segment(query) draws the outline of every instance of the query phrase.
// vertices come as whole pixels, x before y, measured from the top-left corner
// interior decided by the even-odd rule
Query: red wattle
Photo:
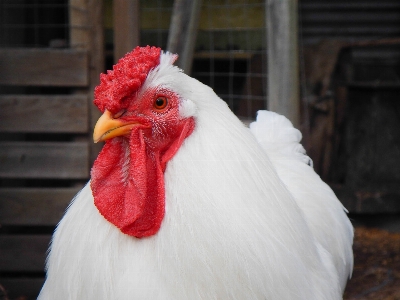
[[[167,162],[174,156],[186,137],[190,135],[194,127],[194,119],[187,119],[181,126],[180,135],[174,138],[166,148],[161,150],[149,149],[145,142],[143,130],[136,130],[129,138],[119,137],[107,141],[94,164],[91,173],[91,187],[94,198],[94,203],[103,217],[120,229],[124,233],[139,238],[153,235],[157,233],[161,225],[165,211],[165,197],[164,174]]]

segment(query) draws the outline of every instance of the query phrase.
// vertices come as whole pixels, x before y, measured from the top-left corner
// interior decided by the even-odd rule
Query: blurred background
[[[272,109],[284,114],[302,131],[304,144],[318,174],[331,186],[347,209],[357,230],[355,244],[356,262],[354,275],[345,294],[345,299],[400,299],[400,57],[400,2],[396,0],[284,0],[196,0],[190,1],[174,0],[0,0],[0,299],[34,299],[43,283],[45,254],[54,228],[73,196],[89,179],[90,168],[101,146],[92,144],[92,129],[99,115],[92,103],[94,87],[99,83],[99,73],[111,68],[116,61],[135,46],[158,46],[179,54],[178,65],[188,74],[211,87],[246,124],[255,119],[257,110]]]

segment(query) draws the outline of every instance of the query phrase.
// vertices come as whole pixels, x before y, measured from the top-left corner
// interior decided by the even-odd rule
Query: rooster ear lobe
[[[189,99],[182,99],[180,105],[179,109],[179,113],[180,117],[185,118],[191,117],[195,115],[196,111],[196,107],[194,103]]]

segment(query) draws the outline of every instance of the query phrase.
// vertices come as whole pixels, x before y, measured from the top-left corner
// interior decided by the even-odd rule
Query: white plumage
[[[94,205],[90,184],[86,186],[75,198],[58,226],[53,238],[47,264],[47,279],[39,296],[39,300],[56,299],[194,299],[273,299],[277,300],[292,299],[322,300],[341,299],[344,288],[352,269],[352,249],[353,229],[342,206],[332,191],[313,170],[303,148],[300,144],[301,135],[286,118],[267,111],[259,112],[257,121],[247,128],[237,119],[224,102],[210,88],[191,78],[172,65],[172,56],[167,53],[161,55],[160,65],[149,73],[143,89],[159,86],[176,92],[181,98],[180,117],[193,117],[196,121],[194,130],[167,165],[165,172],[165,215],[160,229],[155,235],[139,239],[125,234],[103,217]]]

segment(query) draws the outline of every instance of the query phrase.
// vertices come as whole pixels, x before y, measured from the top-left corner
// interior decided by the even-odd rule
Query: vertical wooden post
[[[70,48],[77,49],[88,49],[89,45],[89,41],[90,35],[88,28],[88,9],[86,0],[69,0],[69,16],[70,30],[69,34],[70,40]]]
[[[102,1],[94,0],[69,0],[70,22],[70,47],[76,49],[85,49],[89,55],[89,85],[82,89],[76,89],[73,93],[84,94],[88,96],[89,117],[90,122],[89,126],[89,130],[87,138],[90,146],[90,166],[92,164],[102,146],[101,144],[94,144],[92,141],[92,133],[96,122],[100,115],[99,111],[93,104],[93,92],[95,87],[99,82],[99,74],[104,71],[104,45],[103,6]]]
[[[173,10],[169,32],[167,47],[168,51],[180,55],[176,65],[185,71],[185,73],[190,75],[196,39],[198,27],[200,11],[201,9],[201,0],[175,0]]]
[[[139,12],[140,8],[139,4],[139,0],[114,0],[113,3],[114,36],[114,62],[116,62],[127,53],[131,51],[135,47],[139,45],[140,41],[140,25]]]
[[[96,0],[89,0],[88,5],[90,28],[90,44],[89,48],[90,54],[90,71],[89,75],[90,77],[89,94],[90,128],[90,140],[91,144],[90,151],[90,166],[94,162],[102,146],[101,144],[94,144],[92,141],[92,136],[93,130],[97,121],[100,116],[100,113],[98,109],[93,103],[94,94],[93,93],[95,88],[100,82],[100,73],[104,72],[105,67],[104,60],[104,25],[103,18],[104,16],[103,3]]]
[[[298,4],[297,0],[266,0],[267,44],[268,68],[268,109],[284,115],[298,128],[300,124],[299,75],[298,48]]]

